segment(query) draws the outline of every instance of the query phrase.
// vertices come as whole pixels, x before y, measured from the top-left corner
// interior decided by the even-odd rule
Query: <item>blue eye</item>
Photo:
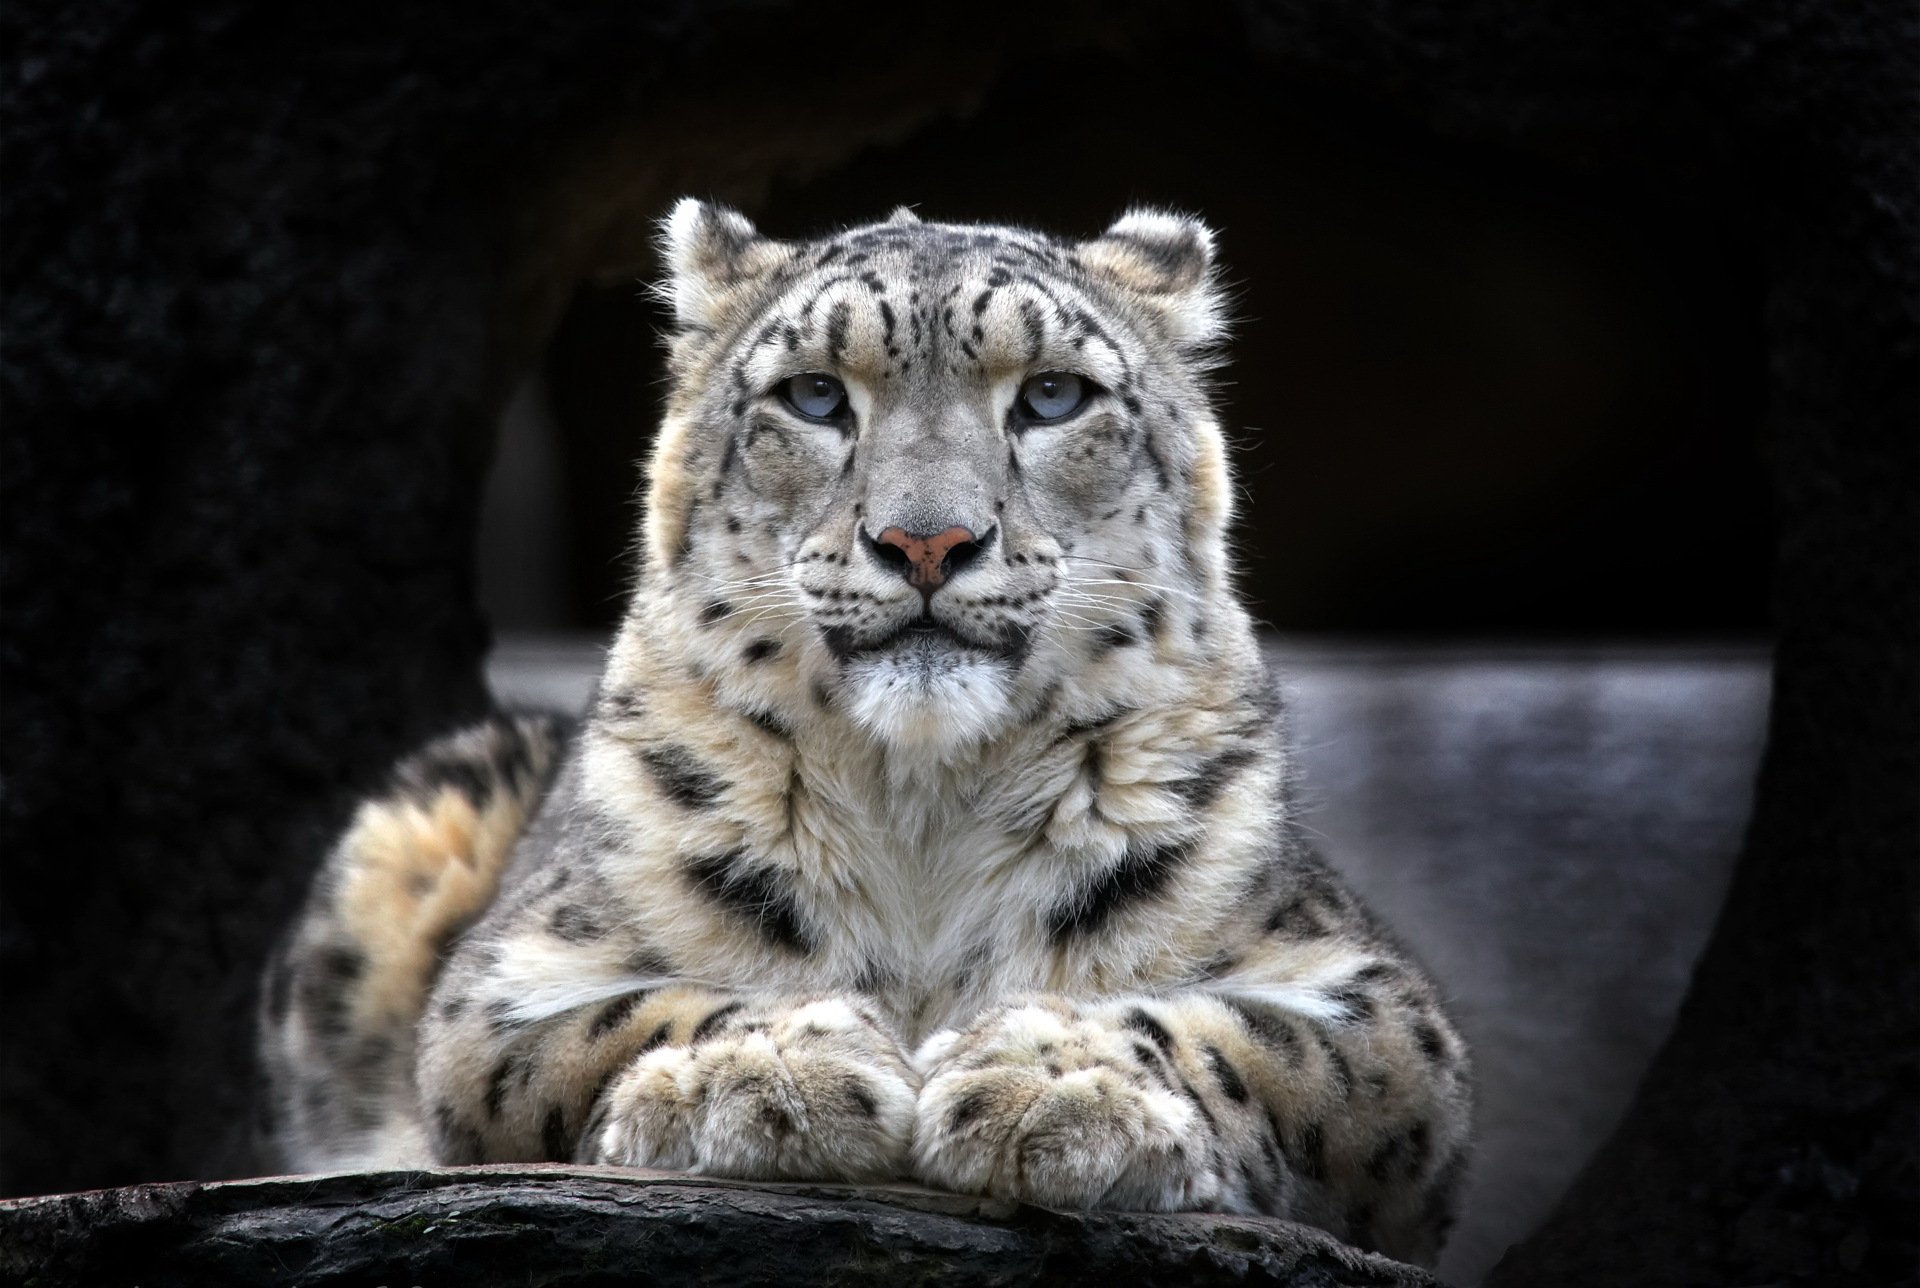
[[[808,418],[818,420],[831,420],[846,410],[847,397],[845,388],[841,381],[823,373],[805,373],[788,378],[779,388],[782,398],[796,411]]]
[[[1080,377],[1068,372],[1051,371],[1037,374],[1027,379],[1020,389],[1019,400],[1028,414],[1038,421],[1059,420],[1079,409],[1089,397],[1090,385]]]

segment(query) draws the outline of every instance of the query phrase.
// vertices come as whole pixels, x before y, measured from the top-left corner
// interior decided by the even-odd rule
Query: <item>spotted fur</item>
[[[1228,457],[1204,382],[1222,326],[1211,233],[1191,218],[1138,210],[1084,243],[1003,227],[923,224],[910,213],[811,243],[767,240],[738,214],[687,200],[664,224],[673,388],[652,456],[640,578],[587,720],[496,895],[479,879],[459,916],[369,923],[342,892],[392,848],[381,829],[414,789],[371,803],[333,858],[283,968],[297,1002],[269,1004],[268,1042],[283,1100],[347,1105],[282,1131],[295,1166],[360,1159],[549,1160],[664,1166],[746,1177],[890,1178],[1064,1205],[1276,1213],[1414,1261],[1434,1259],[1458,1198],[1469,1132],[1467,1054],[1432,985],[1301,842],[1289,794],[1277,699],[1230,581]],[[371,1085],[350,1067],[375,966],[460,926],[484,904],[437,971],[414,952],[382,1032],[414,1083]],[[1094,393],[1058,422],[1034,418],[1018,391],[1039,372],[1076,374]],[[778,391],[804,372],[844,381],[849,404],[836,420],[802,416]],[[471,733],[479,802],[510,799],[483,743]],[[890,556],[886,533],[953,534],[965,564],[918,538]]]
[[[563,740],[563,723],[546,717],[503,718],[441,739],[400,763],[381,792],[363,804],[319,873],[305,913],[270,961],[260,1001],[261,1052],[269,1086],[267,1152],[285,1166],[308,1171],[416,1164],[431,1152],[411,1087],[420,1017],[451,942],[477,920],[494,898],[511,850],[551,780]]]

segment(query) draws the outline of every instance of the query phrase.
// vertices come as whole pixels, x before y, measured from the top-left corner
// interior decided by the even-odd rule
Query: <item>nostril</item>
[[[859,532],[861,545],[879,565],[897,574],[905,574],[911,562],[910,556],[903,546],[879,540],[861,528]]]
[[[981,548],[978,542],[961,542],[952,547],[947,553],[941,565],[942,572],[949,577],[956,575],[965,569],[980,553]]]
[[[989,530],[978,539],[956,543],[945,555],[944,569],[948,576],[956,575],[975,561],[989,549],[997,534],[997,528]]]

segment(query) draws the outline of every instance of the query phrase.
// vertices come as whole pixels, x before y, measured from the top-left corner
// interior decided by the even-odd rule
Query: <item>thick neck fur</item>
[[[1150,640],[1114,647],[1099,633],[1128,619],[1122,606],[1088,630],[1043,631],[1008,689],[992,728],[972,739],[888,739],[851,711],[850,683],[808,625],[739,607],[718,618],[697,577],[642,585],[614,648],[588,743],[587,771],[601,800],[633,801],[633,826],[657,832],[664,820],[657,804],[631,788],[635,755],[672,758],[719,785],[720,806],[678,826],[671,845],[624,846],[636,889],[691,852],[751,851],[791,877],[818,938],[800,976],[816,986],[886,977],[923,998],[958,980],[991,991],[1012,974],[1020,987],[1123,987],[1134,976],[1165,976],[1169,959],[1198,962],[1207,956],[1212,926],[1165,923],[1153,939],[1106,936],[1081,953],[1048,942],[1043,915],[1078,878],[1133,848],[1191,840],[1199,826],[1172,786],[1234,748],[1273,749],[1270,706],[1246,615],[1230,598],[1153,597],[1161,606]],[[740,956],[737,944],[712,954],[717,981]],[[677,952],[701,955],[696,935]],[[596,766],[593,746],[613,749]]]

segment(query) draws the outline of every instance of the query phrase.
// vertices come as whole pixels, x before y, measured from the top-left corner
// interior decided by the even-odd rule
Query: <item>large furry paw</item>
[[[642,1056],[606,1089],[594,1122],[581,1142],[580,1161],[690,1171],[747,1179],[889,1179],[904,1172],[918,1082],[911,1067],[892,1041],[842,1001],[826,1000],[758,1018],[743,1017],[689,1046],[661,1047]]]
[[[963,1033],[947,1031],[931,1037],[915,1056],[925,1081],[917,1107],[914,1158],[917,1178],[940,1188],[1020,1199],[1057,1207],[1168,1211],[1209,1208],[1221,1195],[1212,1129],[1157,1055],[1126,1028],[1049,1001],[995,1011]]]

